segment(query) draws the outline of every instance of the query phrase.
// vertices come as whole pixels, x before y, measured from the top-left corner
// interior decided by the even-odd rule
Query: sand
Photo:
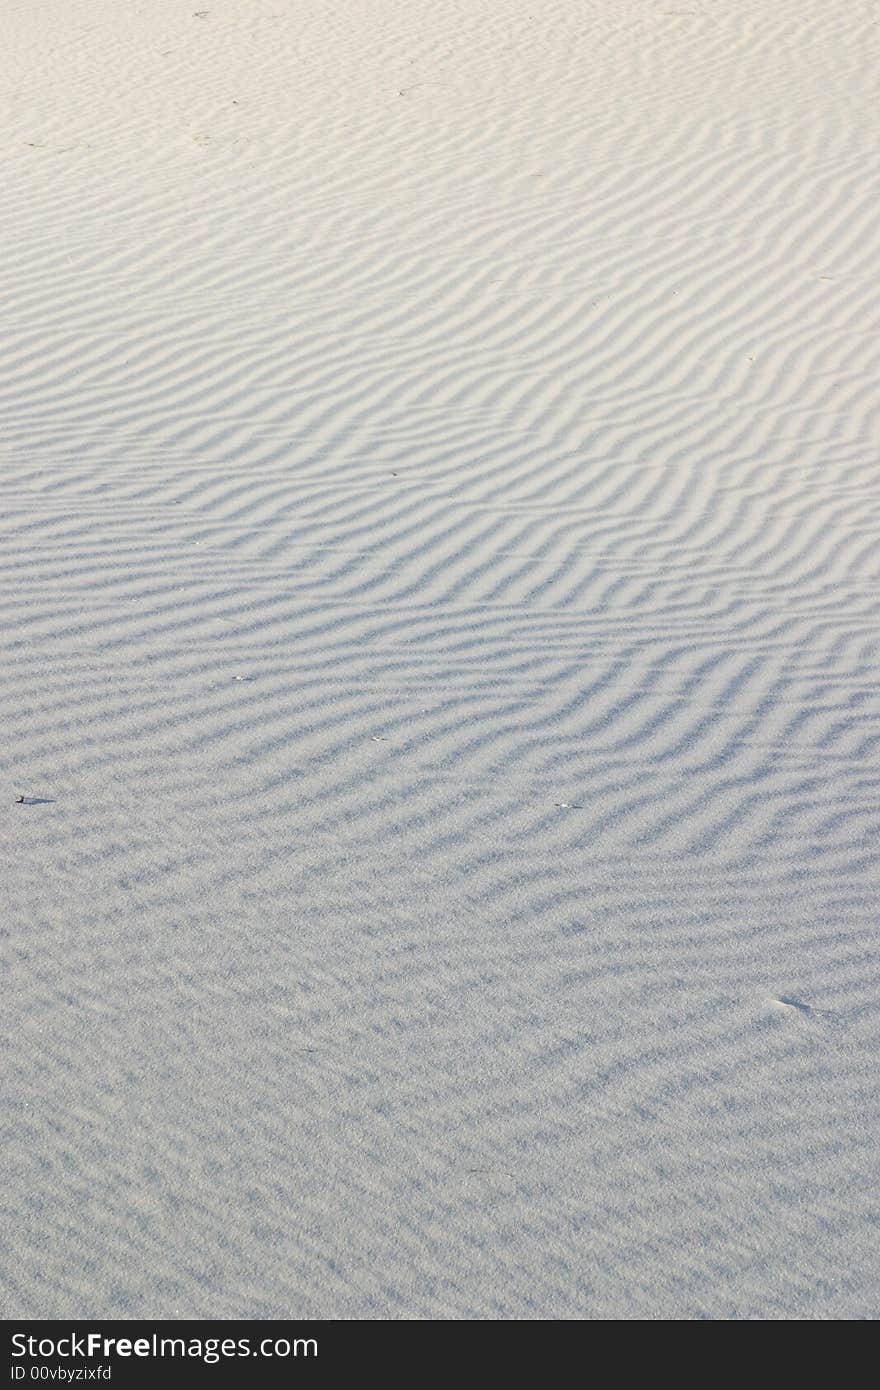
[[[880,1310],[880,940],[880,602],[877,12],[863,0],[339,0],[142,0],[5,0],[0,21],[4,92],[0,273],[3,1068],[2,1311],[6,1317],[454,1319],[875,1318]]]

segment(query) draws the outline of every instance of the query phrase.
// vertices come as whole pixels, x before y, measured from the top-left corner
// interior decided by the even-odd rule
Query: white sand
[[[880,942],[880,602],[877,10],[858,0],[201,0],[54,0],[4,0],[0,28],[8,107],[2,122],[2,765],[4,1036],[4,1316],[836,1318],[880,1315]]]

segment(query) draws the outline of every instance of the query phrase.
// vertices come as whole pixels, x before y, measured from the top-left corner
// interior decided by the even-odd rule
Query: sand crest
[[[203,14],[179,0],[5,0],[0,23],[6,97],[0,225],[0,435],[4,1041],[3,1313],[6,1317],[635,1318],[847,1318],[878,1316],[880,670],[876,10],[864,1],[610,0],[215,0]]]

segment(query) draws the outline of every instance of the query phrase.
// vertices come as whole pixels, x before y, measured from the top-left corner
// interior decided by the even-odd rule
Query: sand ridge
[[[216,0],[201,14],[177,0],[121,7],[106,0],[9,0],[0,19],[8,104],[3,123],[0,623],[4,872],[4,1316],[453,1318],[876,1317],[880,863],[877,414],[877,39],[873,5],[798,1],[375,0]]]

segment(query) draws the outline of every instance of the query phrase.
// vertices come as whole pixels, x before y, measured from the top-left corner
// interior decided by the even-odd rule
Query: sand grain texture
[[[876,7],[802,0],[466,0],[217,0],[201,18],[179,0],[5,0],[0,21],[6,97],[0,213],[0,509],[4,1034],[3,1314],[8,1317],[671,1318],[876,1318],[879,1309],[880,625]]]

